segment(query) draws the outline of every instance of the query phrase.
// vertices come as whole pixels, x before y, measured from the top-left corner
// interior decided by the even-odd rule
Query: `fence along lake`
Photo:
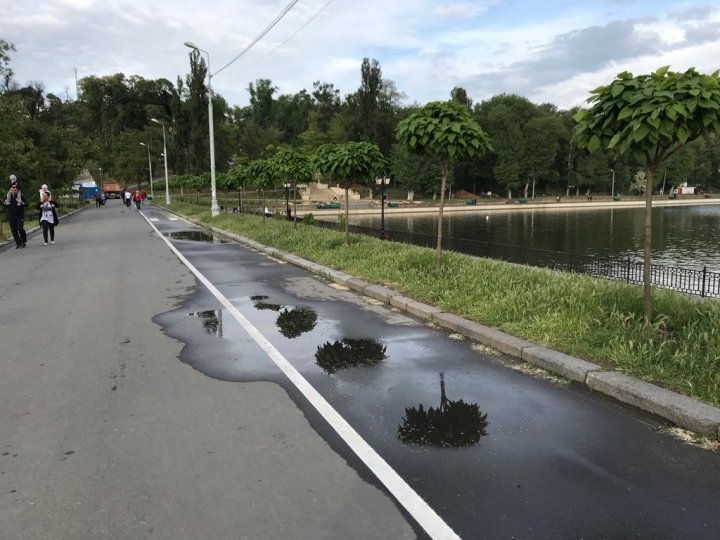
[[[612,208],[534,209],[516,209],[505,211],[452,213],[444,215],[443,236],[581,255],[642,261],[644,236],[644,208]],[[720,272],[720,204],[710,204],[697,206],[653,207],[652,230],[652,263],[699,270],[706,266],[708,271]],[[437,214],[413,214],[395,215],[385,212],[385,230],[435,236],[437,228]],[[355,215],[350,214],[350,224],[380,229],[380,215]]]

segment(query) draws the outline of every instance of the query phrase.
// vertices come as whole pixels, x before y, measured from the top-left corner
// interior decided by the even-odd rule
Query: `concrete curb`
[[[444,312],[439,308],[416,301],[381,285],[376,285],[282,251],[259,244],[255,241],[215,227],[210,227],[213,232],[261,251],[339,283],[355,291],[386,303],[422,319],[458,333],[497,350],[577,382],[626,404],[634,406],[670,421],[678,426],[720,441],[720,409],[691,398],[614,371],[604,371],[601,366],[560,352],[545,348],[451,313]],[[203,228],[207,228],[203,223],[181,216],[185,219]]]

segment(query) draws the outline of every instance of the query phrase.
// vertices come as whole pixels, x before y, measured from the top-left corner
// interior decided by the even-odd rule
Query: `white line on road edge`
[[[352,427],[293,366],[207,278],[188,261],[166,237],[162,235],[151,221],[141,213],[148,223],[175,254],[195,275],[218,300],[273,361],[326,421],[385,486],[396,499],[432,538],[441,539],[459,539],[459,537],[443,520],[402,478]]]

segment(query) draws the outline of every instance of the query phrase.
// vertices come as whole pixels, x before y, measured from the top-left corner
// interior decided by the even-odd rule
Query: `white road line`
[[[178,218],[173,217],[169,217],[168,220],[173,221],[178,221]]]
[[[150,218],[149,217],[150,221],[154,222],[158,222],[160,221],[159,218]]]
[[[432,538],[441,539],[459,539],[459,537],[443,520],[402,478],[352,427],[292,365],[209,280],[186,259],[166,237],[161,234],[151,221],[143,214],[150,225],[171,250],[195,275],[218,300],[273,361],[278,367],[355,453],[386,487],[397,500]]]

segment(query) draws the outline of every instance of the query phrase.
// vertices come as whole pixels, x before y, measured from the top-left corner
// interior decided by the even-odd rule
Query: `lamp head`
[[[150,121],[154,123],[161,124],[163,123],[161,122],[155,118],[151,118]]]
[[[199,48],[197,45],[190,41],[185,41],[184,44],[185,46],[190,48],[192,49],[199,50]]]
[[[142,146],[147,146],[145,143],[141,142],[138,144]]]

